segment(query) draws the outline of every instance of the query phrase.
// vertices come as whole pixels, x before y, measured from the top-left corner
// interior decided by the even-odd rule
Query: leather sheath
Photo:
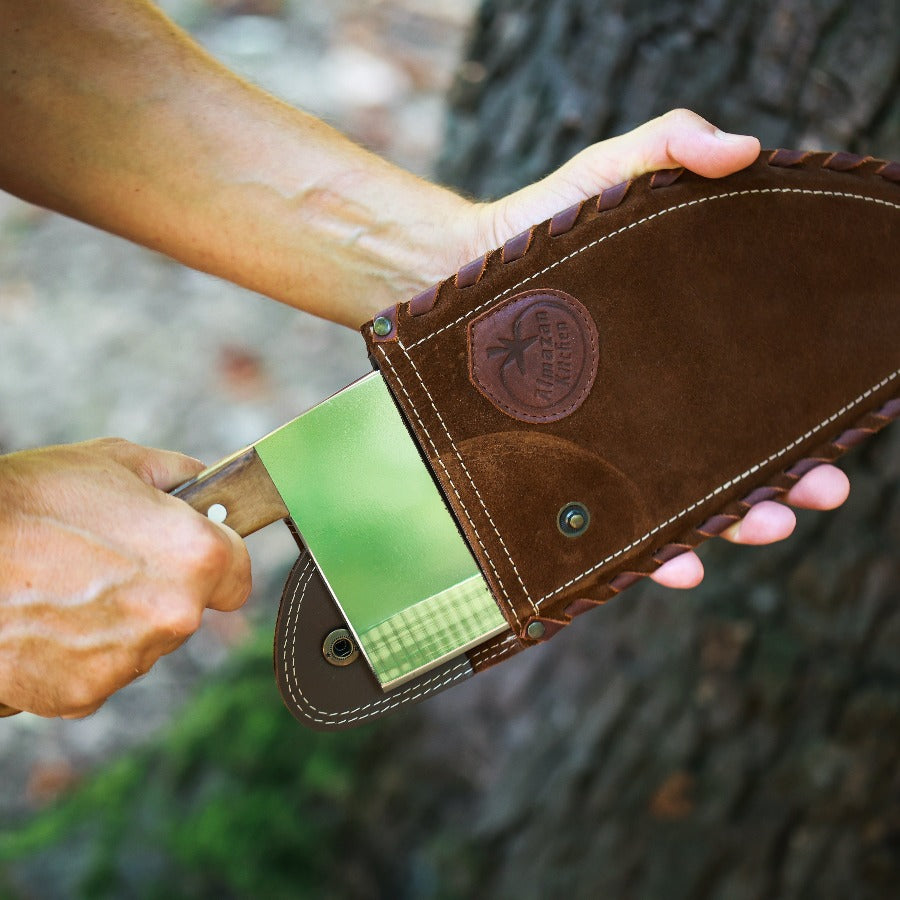
[[[553,635],[581,613],[604,602],[677,555],[724,531],[759,501],[781,499],[802,474],[837,457],[900,415],[900,165],[850,154],[767,151],[748,169],[714,181],[680,170],[657,172],[614,187],[535,226],[421,294],[382,313],[377,335],[371,322],[362,328],[369,352],[392,392],[510,627],[506,633],[387,695],[362,665],[338,669],[322,660],[321,636],[340,621],[310,560],[302,556],[286,586],[276,637],[276,666],[283,695],[294,714],[316,727],[345,727],[429,695]]]

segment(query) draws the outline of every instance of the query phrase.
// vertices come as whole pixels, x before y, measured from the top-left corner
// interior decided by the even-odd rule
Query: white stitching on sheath
[[[437,417],[466,476],[493,530],[500,542],[506,556],[526,597],[536,612],[536,608],[500,533],[482,497],[455,443],[450,436],[449,431],[435,404],[434,400],[423,379],[420,372],[402,342],[398,339],[398,345],[408,360]],[[510,607],[514,617],[516,612]],[[470,522],[474,530],[474,524]]]
[[[653,528],[642,536],[594,565],[569,581],[547,594],[538,601],[539,605],[633,548],[703,504],[787,453],[796,446],[814,435],[832,423],[876,392],[900,376],[900,370],[897,370],[836,412],[812,429],[763,461],[756,464],[734,478],[728,481],[702,498]]]
[[[450,683],[470,676],[474,674],[468,662],[463,660],[450,669],[439,673],[424,682],[416,683],[405,689],[388,695],[381,699],[352,709],[329,712],[320,709],[307,699],[300,687],[296,666],[297,649],[296,645],[300,610],[308,586],[314,573],[314,564],[310,558],[304,567],[288,603],[286,622],[286,638],[283,645],[283,667],[290,696],[301,715],[317,724],[334,725],[348,724],[366,719],[415,700],[434,692]],[[476,651],[471,655],[474,662],[487,662],[505,655],[515,648],[509,643],[515,640],[515,635],[511,634],[490,654],[484,649]],[[288,645],[291,649],[290,663],[288,657]]]
[[[490,555],[440,454],[397,370],[382,345],[378,345],[381,355],[390,368],[431,448],[435,458],[439,463],[456,497],[462,511],[474,534],[500,586],[503,600],[517,624],[521,624],[518,615],[509,599],[501,577]],[[536,608],[522,582],[507,550],[466,467],[456,446],[435,406],[433,399],[422,381],[421,377],[402,343],[398,339],[397,343],[412,366],[447,437],[453,450],[500,541],[526,595],[533,608]]]
[[[658,211],[594,240],[563,257],[498,294],[492,299],[467,312],[452,322],[426,335],[409,345],[409,351],[444,331],[453,327],[519,289],[530,281],[538,278],[583,252],[621,234],[669,213],[681,210],[715,200],[728,199],[740,196],[786,193],[800,194],[864,200],[891,208],[900,210],[900,205],[880,198],[844,192],[795,188],[759,188],[728,192],[688,201]]]

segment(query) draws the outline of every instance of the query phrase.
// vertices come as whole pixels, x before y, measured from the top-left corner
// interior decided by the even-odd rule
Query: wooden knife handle
[[[193,479],[175,488],[170,494],[183,500],[200,513],[225,523],[244,537],[271,523],[289,516],[289,512],[255,449],[250,447],[212,466]]]

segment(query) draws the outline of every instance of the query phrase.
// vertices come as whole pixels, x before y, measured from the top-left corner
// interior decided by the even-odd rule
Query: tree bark
[[[454,748],[463,758],[477,752],[490,762],[467,811],[480,860],[467,885],[482,896],[661,898],[885,898],[894,895],[900,874],[900,434],[896,428],[846,461],[854,495],[837,514],[803,514],[795,537],[765,551],[710,545],[703,551],[708,574],[702,588],[681,596],[650,586],[630,590],[521,661],[507,664],[481,692],[431,710],[430,716],[464,721],[468,736]],[[500,195],[546,173],[588,143],[630,128],[677,105],[692,108],[727,130],[758,134],[764,146],[839,149],[900,159],[900,6],[894,1],[811,0],[660,2],[656,0],[486,0],[455,89],[441,177],[478,196]]]
[[[801,146],[807,149],[837,148],[890,155],[900,144],[900,105],[896,94],[900,76],[900,8],[890,0],[748,0],[518,0],[485,0],[451,99],[453,106],[440,170],[445,179],[479,196],[502,194],[545,174],[590,142],[622,132],[672,108],[686,105],[726,129],[758,135],[765,146]]]

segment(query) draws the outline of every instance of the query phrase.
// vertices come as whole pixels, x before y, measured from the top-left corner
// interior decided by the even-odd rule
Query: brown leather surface
[[[286,706],[301,723],[319,730],[333,730],[352,727],[403,707],[447,688],[470,676],[473,670],[468,659],[462,655],[385,695],[364,660],[360,658],[348,666],[338,667],[327,662],[322,651],[323,642],[330,631],[346,626],[314,563],[304,551],[291,570],[282,597],[275,631],[274,660],[277,683]],[[507,638],[506,647],[514,643]]]
[[[762,499],[779,498],[808,467],[836,457],[900,414],[900,231],[900,188],[897,165],[847,154],[766,152],[749,169],[715,182],[676,170],[615,187],[510,241],[411,303],[396,307],[391,341],[375,342],[369,325],[362,329],[371,353],[403,411],[516,637],[500,636],[477,650],[476,669],[492,663],[491,655],[535,642],[525,631],[534,620],[544,624],[544,641],[577,614],[602,602],[670,558],[722,530]],[[566,389],[563,346],[542,346],[527,295],[550,291],[570,295],[590,313],[598,338],[596,377],[588,393],[569,409],[557,420],[519,417],[496,399],[517,395],[549,373]],[[591,524],[582,536],[566,537],[557,525],[558,513],[571,500],[586,505]],[[501,320],[513,296],[531,313],[531,321]],[[488,391],[471,375],[492,365],[502,370]],[[489,340],[472,342],[472,323],[489,321]]]

